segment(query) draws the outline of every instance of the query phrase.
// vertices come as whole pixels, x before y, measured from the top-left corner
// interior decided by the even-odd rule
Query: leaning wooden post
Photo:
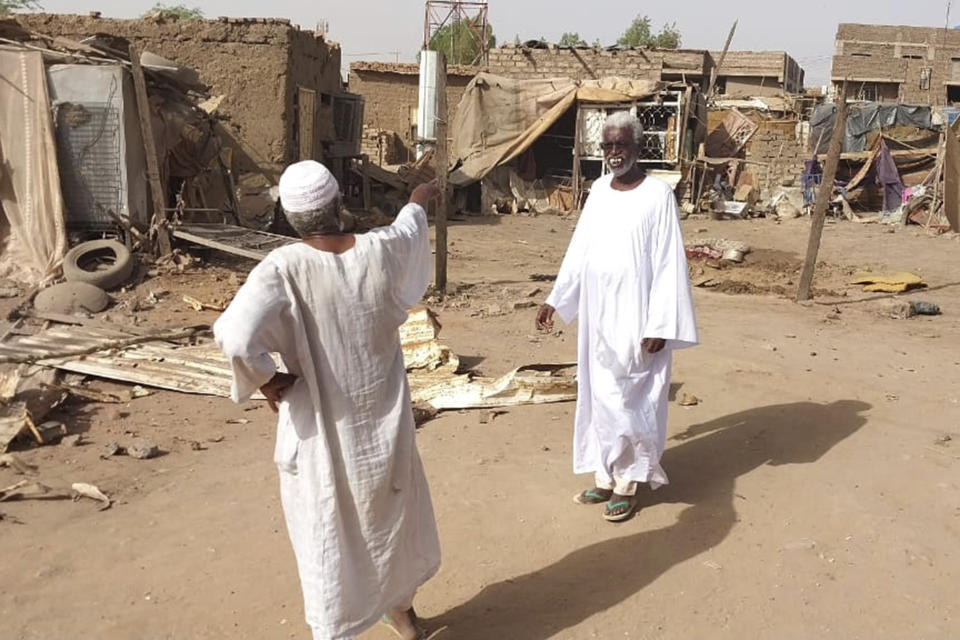
[[[166,201],[159,171],[159,159],[157,154],[145,78],[140,62],[141,52],[137,45],[131,44],[129,48],[129,55],[138,111],[140,128],[146,157],[147,176],[150,190],[153,212],[151,227],[156,230],[159,248],[162,255],[169,255],[172,251],[171,239],[167,228]]]
[[[840,94],[840,100],[836,115],[835,123],[826,160],[824,166],[822,181],[816,197],[807,251],[803,271],[799,283],[796,300],[801,301],[809,300],[811,296],[810,292],[823,230],[825,224],[826,212],[830,201],[834,182],[845,135],[845,124],[847,116],[847,82],[844,80]]]
[[[449,204],[448,183],[448,161],[447,146],[448,114],[446,92],[447,77],[445,55],[440,51],[438,54],[436,127],[435,132],[436,140],[434,161],[437,187],[440,193],[440,198],[437,204],[435,219],[436,243],[435,285],[437,292],[441,297],[445,296],[447,284],[447,213]]]

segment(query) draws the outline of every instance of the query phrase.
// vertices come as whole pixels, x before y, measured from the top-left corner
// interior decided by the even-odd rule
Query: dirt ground
[[[960,564],[960,241],[914,227],[897,229],[843,222],[827,224],[816,286],[822,294],[812,305],[798,305],[783,297],[795,290],[808,221],[685,221],[685,238],[710,237],[745,241],[754,248],[744,265],[720,269],[692,261],[692,279],[713,285],[694,290],[702,345],[676,354],[672,391],[700,398],[698,406],[671,405],[668,446],[663,463],[672,483],[657,491],[642,490],[642,511],[620,526],[602,521],[600,507],[576,506],[570,498],[591,480],[571,473],[572,403],[520,407],[482,424],[479,412],[447,412],[420,428],[418,439],[435,502],[444,554],[443,570],[419,594],[417,606],[441,640],[526,640],[610,638],[960,638],[957,592]],[[92,482],[117,499],[112,509],[99,512],[92,501],[40,500],[0,503],[0,639],[308,638],[295,566],[279,506],[277,475],[272,463],[273,416],[263,405],[235,406],[222,399],[160,392],[119,406],[71,401],[58,416],[92,443],[86,446],[14,447],[48,485]],[[527,301],[542,301],[551,283],[531,277],[556,273],[574,221],[551,216],[470,219],[451,228],[451,298],[437,305],[444,340],[475,369],[493,376],[523,363],[574,360],[575,327],[538,335]],[[180,302],[183,293],[207,301],[228,299],[241,280],[212,254],[201,267],[149,280],[120,297],[113,320],[187,324],[215,319],[216,312],[197,313]],[[907,297],[939,303],[944,315],[896,320],[877,313],[886,298],[849,284],[850,274],[863,268],[910,270],[922,276],[929,287]],[[152,460],[99,457],[102,444],[136,434],[156,441],[166,453]],[[166,290],[155,310],[133,312],[132,298]],[[0,469],[0,487],[21,479],[10,469]],[[390,639],[384,628],[374,628],[363,640]],[[94,380],[96,389],[120,391],[124,386]]]

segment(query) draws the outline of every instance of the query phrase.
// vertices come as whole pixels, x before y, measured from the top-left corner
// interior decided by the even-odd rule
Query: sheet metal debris
[[[458,373],[459,358],[438,340],[440,326],[434,314],[427,308],[415,308],[399,331],[413,402],[435,410],[474,408],[488,408],[567,401],[576,399],[576,366],[572,364],[533,364],[520,367],[498,378],[478,377],[470,373]],[[196,394],[230,397],[232,375],[228,363],[212,340],[204,337],[198,344],[186,345],[156,340],[109,351],[96,351],[81,356],[42,358],[38,364],[72,372],[149,387]],[[0,346],[0,356],[7,352],[20,353],[30,350],[41,355],[62,352],[65,346],[92,348],[98,344],[115,343],[124,337],[123,330],[102,327],[72,326],[52,328],[30,337],[20,337]]]

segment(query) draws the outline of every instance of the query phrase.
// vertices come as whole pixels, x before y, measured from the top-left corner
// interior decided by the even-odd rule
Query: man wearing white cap
[[[413,594],[439,569],[440,548],[429,490],[414,439],[415,429],[398,329],[425,292],[430,275],[430,252],[425,207],[437,194],[435,185],[419,185],[392,225],[357,236],[341,233],[341,202],[337,181],[323,165],[307,160],[287,167],[279,182],[281,206],[303,241],[274,250],[256,267],[213,329],[218,343],[233,368],[233,401],[245,402],[259,389],[279,414],[274,458],[280,472],[281,500],[300,575],[307,621],[316,640],[348,640],[382,619],[404,640],[423,637],[412,606]],[[279,369],[270,354],[280,355]]]

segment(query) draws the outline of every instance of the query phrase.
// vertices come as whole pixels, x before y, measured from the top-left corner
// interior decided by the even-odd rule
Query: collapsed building
[[[124,40],[195,71],[210,100],[206,107],[215,118],[217,134],[230,152],[229,160],[247,217],[257,217],[269,203],[264,195],[275,183],[286,164],[306,158],[326,162],[341,178],[347,173],[345,166],[360,155],[360,139],[363,105],[360,97],[346,92],[340,75],[341,53],[339,45],[312,31],[303,30],[284,19],[224,18],[213,20],[182,20],[164,13],[141,19],[110,19],[92,15],[31,14],[17,15],[15,20],[30,32],[82,42],[91,38],[109,44],[112,39]]]

